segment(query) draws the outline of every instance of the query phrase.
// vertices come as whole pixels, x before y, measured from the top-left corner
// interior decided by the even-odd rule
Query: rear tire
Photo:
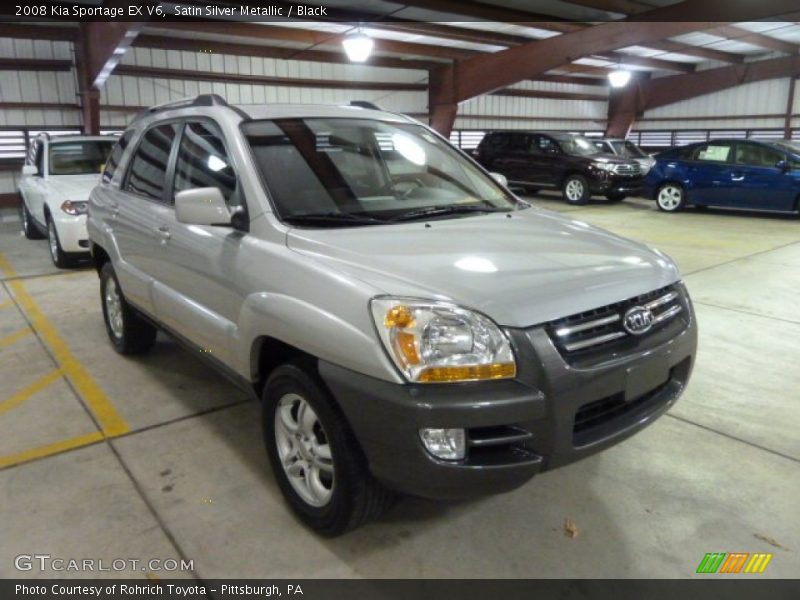
[[[24,199],[21,199],[20,208],[20,219],[23,233],[27,239],[34,240],[42,239],[45,237],[34,223],[33,218],[26,206]]]
[[[583,175],[574,174],[567,177],[564,182],[562,188],[562,193],[564,198],[569,204],[576,205],[583,205],[587,204],[591,196],[591,191],[587,180]]]
[[[262,422],[266,448],[275,478],[289,506],[304,524],[322,535],[331,537],[340,535],[382,515],[393,503],[395,496],[372,477],[368,470],[367,462],[348,424],[316,373],[316,367],[311,360],[281,365],[274,370],[265,384],[262,397]]]
[[[666,183],[658,188],[656,195],[656,202],[659,210],[672,213],[681,211],[686,207],[686,193],[681,185],[674,183]]]
[[[64,269],[72,266],[72,260],[62,249],[55,224],[48,214],[47,219],[48,242],[51,258],[56,267]]]
[[[100,285],[102,310],[107,332],[110,340],[116,351],[121,354],[139,354],[147,352],[154,344],[158,330],[138,314],[125,300],[111,263],[106,261],[100,272]]]

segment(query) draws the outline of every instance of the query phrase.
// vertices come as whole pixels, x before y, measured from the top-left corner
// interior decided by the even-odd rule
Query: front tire
[[[674,183],[667,183],[658,188],[656,195],[656,202],[659,209],[664,212],[678,212],[684,209],[686,205],[686,193],[682,186]]]
[[[312,361],[281,365],[273,371],[265,385],[262,397],[262,419],[265,444],[274,475],[287,502],[303,523],[320,534],[332,537],[344,533],[380,516],[391,506],[394,496],[370,475],[364,456],[347,423],[317,375]]]
[[[40,231],[33,221],[33,218],[25,203],[24,199],[21,199],[20,206],[20,219],[23,233],[27,239],[34,240],[43,239],[45,236]]]
[[[567,177],[563,183],[562,192],[564,198],[569,204],[576,205],[583,205],[587,204],[591,196],[591,191],[587,179],[581,175],[575,174]]]
[[[56,227],[52,219],[48,215],[47,220],[48,242],[51,258],[55,266],[62,269],[70,267],[72,264],[70,257],[64,252],[61,246]]]
[[[126,301],[123,295],[111,263],[107,261],[103,266],[100,273],[100,282],[101,300],[104,320],[109,338],[116,351],[121,354],[139,354],[147,352],[154,344],[158,330],[152,325],[144,320]]]

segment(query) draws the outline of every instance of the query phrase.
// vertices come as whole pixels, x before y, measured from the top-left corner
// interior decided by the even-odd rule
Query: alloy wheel
[[[54,262],[58,262],[59,249],[59,245],[56,231],[53,222],[49,220],[48,225],[48,235],[49,247],[52,258]]]
[[[310,404],[302,397],[294,392],[283,395],[277,405],[275,417],[275,436],[277,449],[281,464],[290,483],[299,496],[308,504],[315,507],[325,506],[332,498],[334,486],[334,470],[330,443],[321,422]]]
[[[676,186],[672,185],[662,187],[658,194],[658,202],[662,209],[669,211],[676,210],[682,202],[683,194],[682,190]]]
[[[578,179],[573,179],[568,182],[566,186],[566,194],[569,200],[574,201],[580,200],[584,193],[584,187],[582,183]]]
[[[124,329],[122,305],[116,282],[113,277],[107,280],[104,297],[106,309],[106,313],[110,329],[116,338],[122,338]]]

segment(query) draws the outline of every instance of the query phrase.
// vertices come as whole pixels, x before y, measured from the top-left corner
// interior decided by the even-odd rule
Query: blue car
[[[720,139],[667,150],[656,156],[656,164],[647,174],[646,185],[650,197],[656,200],[659,209],[666,212],[677,212],[689,205],[776,212],[797,213],[800,208],[798,201],[800,197],[800,146],[787,141],[730,140]]]

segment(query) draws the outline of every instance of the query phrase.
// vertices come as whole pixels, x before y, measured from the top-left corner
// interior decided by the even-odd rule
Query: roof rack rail
[[[187,97],[155,105],[146,110],[150,113],[171,108],[190,106],[228,106],[227,100],[216,94],[201,94],[195,97]]]
[[[226,100],[217,94],[201,94],[194,97],[186,97],[152,106],[140,112],[134,119],[135,121],[145,116],[164,110],[175,108],[181,108],[195,106],[229,106]]]
[[[374,110],[382,110],[375,104],[371,102],[367,101],[358,100],[354,100],[349,103],[350,106]]]

